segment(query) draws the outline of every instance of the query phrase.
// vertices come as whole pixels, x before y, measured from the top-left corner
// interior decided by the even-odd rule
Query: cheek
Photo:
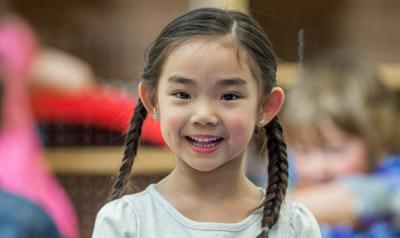
[[[315,174],[317,172],[312,170],[315,169],[315,166],[310,163],[313,161],[309,161],[311,160],[305,158],[305,156],[301,155],[293,155],[295,156],[293,160],[294,164],[294,168],[295,168],[297,176],[298,176],[299,180],[311,180]]]
[[[226,121],[228,128],[229,126],[229,131],[230,137],[234,138],[235,140],[242,141],[250,141],[251,138],[253,134],[254,128],[254,124],[252,124],[251,120],[247,120],[249,119],[242,116],[244,115],[231,115],[229,119],[227,120]]]
[[[355,158],[355,159],[351,165],[349,165],[349,170],[353,171],[357,173],[361,173],[366,172],[367,165],[366,160],[367,162],[366,158],[362,157],[358,157],[358,159]]]
[[[341,148],[341,153],[336,154],[336,158],[331,160],[333,165],[332,165],[335,176],[343,176],[358,173],[363,173],[367,171],[368,167],[368,148],[364,140],[356,137],[345,137],[342,141]]]
[[[343,159],[339,159],[337,160],[341,162],[340,163],[336,163],[336,172],[337,176],[347,175],[355,173],[361,173],[366,172],[367,166],[367,155],[366,151],[362,148],[354,147],[353,149],[348,151],[343,157]]]
[[[168,145],[173,145],[177,139],[181,132],[182,120],[179,113],[168,113],[168,111],[164,111],[160,113],[160,123],[162,134],[165,140]]]

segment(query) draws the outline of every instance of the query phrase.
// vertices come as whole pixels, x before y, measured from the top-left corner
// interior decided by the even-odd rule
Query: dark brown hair
[[[164,28],[149,50],[147,56],[147,64],[144,69],[141,80],[143,84],[152,89],[156,89],[163,64],[169,52],[183,42],[194,38],[205,37],[220,37],[231,35],[240,48],[247,52],[253,73],[257,72],[257,77],[261,93],[260,98],[264,99],[276,84],[276,78],[277,62],[268,39],[261,27],[248,15],[240,12],[209,8],[204,8],[191,11],[175,19]],[[264,141],[260,144],[267,143],[269,161],[268,170],[268,185],[263,203],[263,217],[261,227],[271,228],[278,219],[281,206],[285,196],[288,178],[288,172],[286,146],[282,134],[282,129],[276,116],[263,130],[256,129],[255,133],[262,136],[256,136]],[[124,156],[117,179],[112,192],[111,199],[119,198],[124,192],[137,150],[143,122],[147,113],[140,99],[135,109],[127,137]],[[267,237],[267,232],[263,231],[258,237]]]

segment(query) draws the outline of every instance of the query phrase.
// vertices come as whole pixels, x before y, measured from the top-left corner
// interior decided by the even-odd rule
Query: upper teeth
[[[218,140],[220,138],[218,137],[203,137],[199,138],[197,137],[189,136],[191,139],[199,142],[213,142]]]

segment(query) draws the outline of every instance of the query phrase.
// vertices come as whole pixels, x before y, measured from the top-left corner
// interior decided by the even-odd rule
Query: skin
[[[243,155],[252,136],[254,129],[263,118],[265,125],[280,111],[284,96],[282,89],[276,88],[259,104],[258,86],[246,60],[247,56],[243,50],[239,50],[240,62],[236,56],[237,48],[229,36],[220,38],[204,39],[194,39],[187,41],[170,52],[164,64],[159,80],[157,89],[153,90],[142,84],[139,85],[139,94],[145,107],[150,114],[156,113],[159,117],[162,133],[167,144],[176,155],[176,166],[170,174],[156,185],[156,189],[181,213],[188,218],[197,221],[232,223],[239,222],[248,216],[251,211],[259,205],[262,200],[262,192],[246,178],[243,167]],[[207,149],[201,148],[190,140],[188,136],[199,138],[224,138],[218,144]]]

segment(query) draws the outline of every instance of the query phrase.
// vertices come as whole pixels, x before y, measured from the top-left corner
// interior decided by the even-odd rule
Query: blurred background
[[[163,27],[176,16],[194,8],[212,6],[249,12],[262,26],[268,34],[280,62],[277,82],[287,90],[293,84],[301,63],[326,50],[347,49],[361,54],[377,63],[385,85],[393,91],[399,100],[400,86],[400,0],[345,0],[329,1],[307,0],[227,0],[223,1],[181,0],[114,0],[72,0],[68,1],[46,0],[2,0],[0,4],[1,14],[5,16],[12,14],[18,15],[32,28],[40,45],[40,56],[29,87],[32,110],[43,147],[45,161],[50,167],[71,199],[78,218],[80,237],[90,237],[96,212],[106,201],[111,185],[110,178],[118,171],[124,136],[136,98],[136,88],[144,62],[145,51]],[[174,166],[173,156],[164,146],[156,124],[150,121],[144,131],[143,144],[146,145],[140,153],[133,172],[144,185],[166,175]]]

